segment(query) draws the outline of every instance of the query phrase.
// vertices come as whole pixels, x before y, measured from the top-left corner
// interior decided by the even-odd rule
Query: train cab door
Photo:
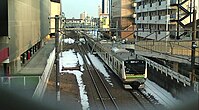
[[[125,69],[124,60],[121,65],[120,63],[121,73],[122,79],[126,79]]]
[[[148,72],[146,71],[148,71],[147,67],[148,69],[147,62],[146,60],[145,63],[145,76],[143,77],[147,78]]]

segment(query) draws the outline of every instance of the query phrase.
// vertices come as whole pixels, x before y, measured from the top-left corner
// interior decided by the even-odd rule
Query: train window
[[[120,69],[122,69],[122,64],[120,64]]]
[[[113,58],[113,65],[114,63],[114,56]]]
[[[106,52],[105,57],[107,60],[108,55]]]
[[[110,55],[110,62],[112,62],[112,57]]]
[[[130,60],[132,61],[128,60],[130,61],[125,61],[125,63],[126,69],[125,67],[126,74],[136,74],[134,75],[139,74],[144,74],[145,72],[145,65],[144,61],[136,60]]]

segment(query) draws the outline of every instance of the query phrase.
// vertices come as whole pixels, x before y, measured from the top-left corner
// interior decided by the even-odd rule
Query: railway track
[[[129,90],[130,93],[139,104],[143,110],[158,110],[155,105],[151,102],[149,98],[147,98],[147,96],[143,94],[140,90]]]
[[[162,93],[162,91],[154,86],[151,82],[147,81],[149,82],[147,83],[151,85],[146,85],[146,89],[147,87],[154,95],[155,93],[156,98],[157,96],[159,100],[159,102],[164,103],[165,106],[168,107],[172,106],[178,103],[168,97],[166,94]]]
[[[101,104],[102,105],[98,104],[97,103],[98,109],[111,110],[119,110],[119,108],[115,100],[105,83],[103,79],[100,75],[100,74],[97,69],[96,69],[92,63],[92,62],[88,56],[87,57],[87,53],[85,47],[82,45],[78,45],[78,47],[82,54],[84,54],[83,57],[83,61],[84,59],[86,69],[88,72],[91,78],[96,91],[98,96],[98,100],[99,100]]]
[[[95,91],[96,91],[95,95],[96,94],[94,99],[96,104],[95,103],[96,108],[94,109],[99,109],[99,110],[103,109],[108,110],[119,110],[119,107],[124,107],[123,105],[119,103],[117,105],[116,100],[112,95],[108,87],[109,86],[106,86],[107,83],[98,71],[94,66],[92,62],[88,56],[88,51],[86,50],[88,47],[88,45],[84,44],[79,41],[79,38],[76,38],[76,41],[81,45],[77,45],[79,51],[82,55],[83,61],[85,62],[84,65],[85,69],[90,77],[93,84],[94,90]],[[152,101],[150,101],[150,99],[140,91],[134,90],[129,90],[130,92],[129,97],[133,96],[134,100],[132,103],[136,104],[138,103],[140,106],[138,107],[144,110],[158,110]],[[132,105],[130,106],[129,104],[129,108],[134,107]],[[117,102],[119,102],[118,99]]]

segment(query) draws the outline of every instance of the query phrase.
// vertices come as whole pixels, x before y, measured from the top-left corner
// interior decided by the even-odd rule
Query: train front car
[[[124,77],[125,81],[124,85],[125,89],[133,89],[144,88],[144,83],[146,79],[147,75],[146,64],[144,60],[133,59],[131,60],[125,60],[124,63]]]

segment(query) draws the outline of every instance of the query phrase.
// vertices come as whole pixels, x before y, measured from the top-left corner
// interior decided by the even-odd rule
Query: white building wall
[[[104,0],[104,14],[109,14],[109,0]]]
[[[61,4],[60,3],[52,2],[51,3],[51,15],[49,16],[54,17],[56,16],[54,15],[60,15],[61,11],[60,13],[61,9]],[[55,28],[54,30],[55,26],[55,19],[51,19],[51,25],[50,23],[51,33],[55,33]]]

